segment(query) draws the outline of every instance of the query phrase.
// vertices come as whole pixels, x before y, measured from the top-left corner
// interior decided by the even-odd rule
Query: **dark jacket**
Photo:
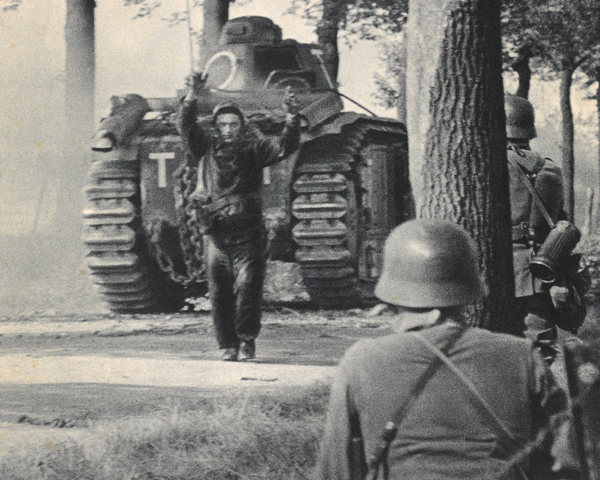
[[[332,389],[324,436],[315,478],[322,480],[349,480],[350,474],[348,450],[352,431],[361,431],[364,442],[366,458],[370,456],[387,422],[392,420],[400,407],[405,404],[414,384],[435,357],[409,331],[380,338],[359,341],[350,348],[342,359]],[[474,405],[470,392],[447,367],[441,366],[430,380],[400,425],[396,439],[392,444],[389,457],[391,479],[416,480],[494,479],[507,465],[507,456],[498,446],[498,439],[486,418]],[[476,386],[480,393],[516,439],[520,447],[525,447],[550,426],[566,408],[566,399],[541,357],[527,340],[470,327],[448,352],[450,358]],[[556,431],[551,428],[541,449],[524,463],[525,470],[536,473],[529,478],[570,478],[550,475],[551,466],[560,467],[554,448]],[[452,321],[420,330],[422,335],[439,348],[443,348],[448,339],[460,326]],[[514,472],[505,479],[521,478]]]
[[[238,138],[233,143],[225,143],[220,140],[215,130],[198,123],[196,102],[184,100],[181,105],[178,124],[181,135],[190,154],[188,158],[188,166],[195,169],[203,158],[205,163],[204,176],[211,200],[215,201],[231,195],[241,195],[258,194],[262,184],[262,169],[284,159],[299,147],[300,131],[299,120],[297,116],[286,122],[282,132],[275,140],[264,135],[255,127],[245,122]],[[251,196],[244,207],[246,215],[262,221],[259,197]]]
[[[510,146],[506,154],[517,163],[517,168],[510,160],[508,164],[512,227],[513,255],[516,297],[529,296],[543,291],[543,284],[538,280],[533,278],[529,270],[529,262],[534,253],[533,244],[541,245],[548,234],[550,227],[534,201],[532,195],[525,185],[524,180],[531,182],[554,222],[561,218],[563,206],[563,192],[562,173],[560,167],[550,160],[533,151]]]

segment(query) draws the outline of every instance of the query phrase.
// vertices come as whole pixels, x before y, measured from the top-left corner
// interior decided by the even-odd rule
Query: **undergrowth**
[[[313,469],[323,425],[328,395],[328,385],[318,385],[295,393],[290,391],[267,394],[240,392],[209,402],[199,410],[183,412],[172,406],[165,410],[148,416],[129,418],[122,421],[97,425],[79,440],[71,439],[58,444],[46,445],[38,451],[7,456],[0,466],[0,478],[18,480],[73,480],[77,479],[102,480],[180,480],[307,479]]]

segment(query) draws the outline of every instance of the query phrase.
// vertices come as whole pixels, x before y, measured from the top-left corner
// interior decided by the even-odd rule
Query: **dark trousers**
[[[206,245],[207,272],[213,320],[217,341],[221,349],[238,347],[241,343],[256,339],[261,328],[262,296],[266,265],[266,236],[262,228],[238,240],[234,237],[217,234],[205,236]]]

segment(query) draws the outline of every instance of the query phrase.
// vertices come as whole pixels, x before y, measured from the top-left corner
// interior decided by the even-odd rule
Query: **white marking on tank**
[[[149,158],[158,161],[158,188],[166,188],[167,186],[166,163],[166,159],[175,159],[175,152],[153,152],[149,154]]]
[[[268,166],[263,169],[263,184],[267,185],[271,184],[271,171],[269,166]]]

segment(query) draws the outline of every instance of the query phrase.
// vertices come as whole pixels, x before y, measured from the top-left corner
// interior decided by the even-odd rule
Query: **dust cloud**
[[[85,208],[81,188],[85,178],[70,178],[64,168],[63,144],[65,135],[62,97],[54,95],[55,81],[51,78],[45,78],[36,85],[22,85],[28,94],[19,97],[18,105],[12,105],[1,113],[0,123],[4,127],[0,136],[0,316],[63,313],[79,313],[101,311],[103,307],[98,301],[85,271],[83,246],[80,240],[81,230],[80,212]],[[88,149],[80,153],[81,171],[86,172],[91,156]]]

